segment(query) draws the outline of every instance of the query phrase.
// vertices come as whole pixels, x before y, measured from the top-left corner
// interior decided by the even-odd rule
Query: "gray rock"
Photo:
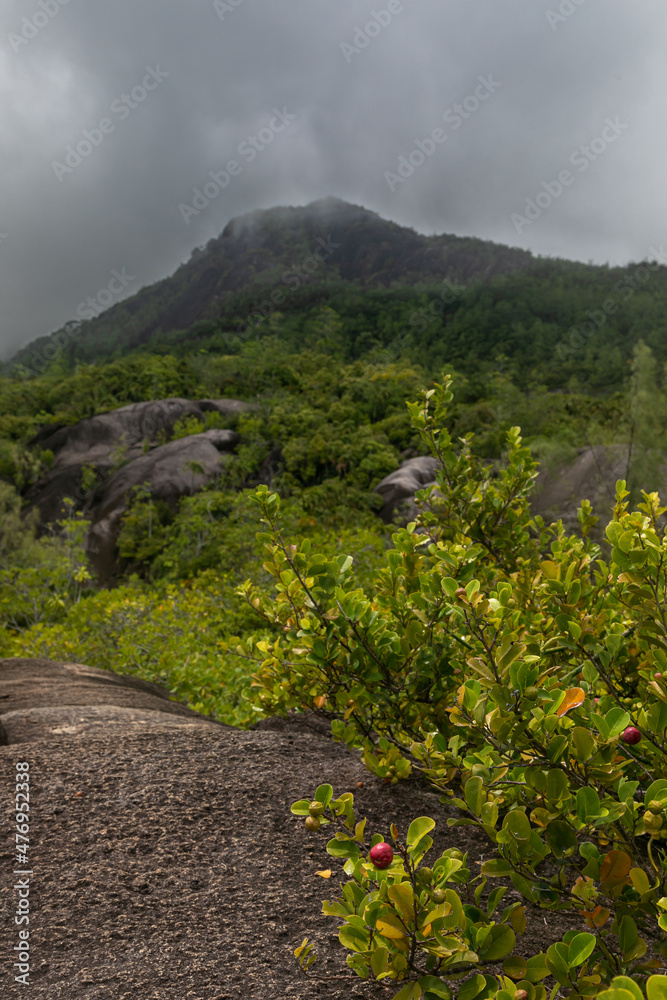
[[[204,421],[206,413],[217,412],[224,416],[233,416],[246,410],[250,405],[236,400],[211,400],[191,401],[179,398],[161,400],[131,404],[113,411],[95,416],[71,426],[62,426],[54,430],[46,428],[34,438],[32,444],[54,452],[53,470],[79,465],[112,466],[122,452],[122,459],[131,459],[160,444],[165,435],[170,437],[177,422],[188,416]]]
[[[41,526],[53,524],[69,513],[66,503],[68,499],[91,520],[87,549],[101,582],[113,581],[116,543],[122,520],[135,487],[145,485],[154,499],[165,500],[174,510],[181,497],[201,489],[221,472],[239,438],[234,431],[215,429],[162,444],[173,432],[176,423],[187,416],[203,421],[211,411],[230,418],[252,408],[252,404],[230,399],[190,401],[178,398],[133,404],[81,421],[76,425],[44,428],[31,442],[33,447],[53,451],[54,460],[52,469],[30,488],[25,497],[26,508],[39,510]],[[85,484],[85,468],[93,468],[96,475],[93,485]]]
[[[386,477],[375,487],[375,492],[381,496],[384,504],[379,514],[385,522],[391,522],[395,514],[400,513],[402,518],[409,520],[418,512],[414,502],[414,496],[417,491],[421,490],[434,483],[437,460],[430,456],[421,456],[404,461],[398,469]]]
[[[88,540],[89,555],[101,581],[108,582],[113,572],[116,544],[123,517],[133,496],[134,487],[146,486],[152,498],[165,501],[175,508],[180,497],[198,491],[221,472],[229,458],[229,454],[240,438],[235,432],[223,430],[211,430],[200,434],[189,436],[158,447],[144,455],[135,458],[111,475],[98,490]]]
[[[113,739],[114,733],[150,729],[156,726],[179,727],[208,725],[225,728],[222,723],[204,717],[178,702],[171,700],[167,691],[160,686],[137,678],[123,676],[81,664],[27,658],[23,659],[0,659],[0,745],[23,743],[64,736]]]
[[[591,446],[579,449],[574,460],[559,463],[551,468],[542,468],[537,478],[535,492],[531,505],[534,514],[542,515],[547,523],[562,520],[567,531],[578,531],[577,511],[583,499],[589,500],[595,512],[601,519],[599,528],[604,526],[611,517],[611,511],[615,502],[615,487],[617,480],[626,478],[629,446],[622,444],[604,446]]]
[[[25,660],[0,662],[0,705],[7,701],[10,712],[26,709],[26,743],[0,748],[4,788],[5,828],[10,822],[9,782],[18,761],[29,761],[32,789],[29,862],[35,865],[30,897],[37,919],[30,926],[35,962],[29,990],[3,985],[2,997],[36,1000],[157,1000],[305,1000],[349,1000],[356,995],[374,996],[350,972],[337,938],[335,921],[321,913],[323,895],[338,895],[343,869],[326,853],[327,836],[310,834],[288,806],[330,779],[337,794],[353,789],[358,817],[368,817],[368,830],[387,832],[389,818],[405,831],[414,816],[436,816],[433,857],[454,846],[474,859],[487,860],[492,852],[488,839],[477,828],[446,826],[460,814],[419,781],[403,781],[393,787],[367,771],[358,753],[322,734],[297,727],[247,732],[213,724],[200,716],[160,713],[180,706],[160,698],[149,704],[129,680],[78,665]],[[570,914],[550,913],[548,928],[537,905],[527,909],[533,951],[545,950],[573,926]],[[321,971],[332,981],[306,981],[292,954],[307,932],[316,943]],[[3,841],[5,876],[0,892],[4,914],[17,909],[9,842]],[[0,950],[5,957],[14,954],[18,930],[10,918],[0,921]],[[334,868],[329,891],[315,872]],[[61,709],[61,721],[47,713]]]

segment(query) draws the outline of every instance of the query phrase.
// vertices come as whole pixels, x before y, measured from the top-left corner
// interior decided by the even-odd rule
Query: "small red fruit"
[[[640,742],[642,736],[640,731],[635,726],[630,726],[625,729],[620,738],[625,743],[629,745],[635,745]]]
[[[393,860],[394,853],[391,846],[384,841],[373,846],[370,851],[369,858],[376,868],[381,869],[385,869],[389,867]]]

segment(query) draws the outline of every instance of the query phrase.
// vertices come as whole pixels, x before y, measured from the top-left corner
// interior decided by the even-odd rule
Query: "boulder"
[[[583,499],[589,500],[595,512],[601,519],[598,529],[604,527],[610,518],[615,501],[615,488],[617,480],[626,478],[628,463],[628,446],[624,444],[578,448],[575,459],[556,464],[552,467],[541,467],[531,505],[534,513],[543,517],[547,523],[562,520],[568,533],[578,531],[577,511]]]
[[[99,477],[106,476],[116,468],[160,447],[171,436],[178,421],[190,416],[203,422],[208,413],[216,412],[225,417],[233,417],[250,408],[252,404],[230,399],[190,401],[185,399],[173,398],[133,404],[83,420],[71,426],[45,427],[29,442],[32,447],[51,451],[54,456],[52,468],[30,488],[25,497],[26,506],[39,509],[41,524],[48,524],[60,519],[66,514],[65,497],[73,499],[77,507],[87,514],[98,501],[95,492],[83,484],[83,467],[93,467]]]
[[[420,456],[403,462],[399,468],[384,478],[374,489],[381,497],[384,504],[379,514],[385,522],[391,522],[398,513],[406,523],[415,517],[418,510],[414,502],[415,493],[434,483],[437,460],[430,456]]]
[[[71,426],[46,427],[29,444],[54,453],[53,470],[83,465],[112,466],[121,460],[129,460],[162,443],[172,435],[176,423],[189,416],[203,421],[207,413],[216,412],[226,417],[236,415],[248,408],[249,404],[227,399],[194,401],[177,398],[131,404],[110,412],[91,417]]]
[[[230,418],[252,408],[252,404],[230,399],[189,401],[178,397],[133,404],[83,420],[72,426],[46,427],[31,441],[32,447],[51,451],[54,457],[52,468],[29,488],[25,496],[26,508],[38,510],[42,528],[68,515],[67,498],[91,521],[87,549],[101,583],[112,583],[115,570],[116,543],[123,516],[133,495],[133,487],[145,485],[154,499],[165,500],[174,510],[181,497],[201,489],[220,473],[240,438],[231,430],[213,429],[165,443],[178,421],[191,417],[203,422],[209,412]],[[86,483],[85,471],[94,469],[93,483]]]
[[[180,498],[201,489],[222,470],[239,438],[235,432],[224,430],[212,430],[196,435],[188,436],[158,447],[144,455],[135,458],[114,473],[97,489],[88,539],[88,553],[101,582],[110,582],[116,559],[116,544],[123,517],[133,496],[134,487],[145,486],[153,499],[165,501],[174,509]]]

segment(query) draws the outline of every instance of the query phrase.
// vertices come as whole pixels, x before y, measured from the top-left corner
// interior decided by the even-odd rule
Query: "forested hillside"
[[[231,221],[219,237],[194,250],[189,260],[172,275],[102,313],[95,303],[57,333],[68,360],[98,361],[139,348],[160,350],[172,345],[189,352],[195,343],[209,343],[214,333],[236,333],[260,322],[278,309],[289,311],[324,303],[333,292],[355,288],[372,289],[449,281],[464,283],[534,266],[532,254],[476,239],[451,236],[426,237],[384,220],[368,210],[331,198],[297,209],[280,208],[252,213]],[[11,361],[27,362],[47,346],[48,338],[41,338]],[[217,339],[218,344],[227,344],[227,338]]]

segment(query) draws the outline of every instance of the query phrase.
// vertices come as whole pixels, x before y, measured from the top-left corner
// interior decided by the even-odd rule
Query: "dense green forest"
[[[485,282],[476,280],[466,287],[453,282],[366,287],[336,280],[304,284],[297,289],[281,288],[281,308],[274,307],[267,289],[259,286],[227,296],[215,319],[198,322],[185,329],[141,330],[133,338],[129,305],[118,313],[116,325],[100,324],[94,329],[75,327],[54,352],[66,371],[78,363],[97,364],[137,353],[192,357],[194,353],[236,355],[249,343],[272,338],[291,351],[320,350],[342,362],[407,359],[432,372],[451,365],[472,381],[474,390],[495,371],[503,370],[523,391],[541,385],[554,390],[580,390],[595,394],[608,394],[625,387],[633,345],[642,338],[661,363],[667,360],[667,268],[654,261],[612,269],[558,261],[536,260],[530,272],[516,271]],[[39,341],[5,366],[8,372],[31,375],[54,367]]]

